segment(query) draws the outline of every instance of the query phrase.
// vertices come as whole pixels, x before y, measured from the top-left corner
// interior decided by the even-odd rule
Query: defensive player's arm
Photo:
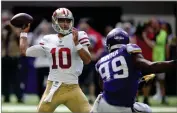
[[[78,34],[78,38],[75,42],[74,40],[77,50],[77,51],[80,57],[84,63],[85,64],[89,64],[91,61],[91,57],[90,53],[88,49],[88,47],[90,44],[88,37],[86,33],[82,31],[83,32],[79,32]],[[73,36],[76,36],[75,32],[74,31]]]
[[[159,73],[168,72],[176,69],[176,60],[166,61],[152,62],[145,59],[144,58],[142,55],[143,54],[137,53],[136,55],[136,53],[132,55],[134,63],[136,67],[136,68],[140,69],[143,73],[148,74],[155,73]]]
[[[20,51],[22,55],[32,57],[36,57],[45,56],[46,55],[43,47],[39,45],[35,45],[28,48],[27,34],[28,30],[29,32],[30,26],[29,24],[28,27],[23,30],[20,36]]]
[[[137,69],[141,70],[144,76],[145,75],[155,73],[161,73],[173,70],[175,70],[176,66],[176,61],[172,60],[170,61],[154,62],[149,61],[145,59],[144,58],[141,53],[142,53],[141,48],[135,44],[128,44],[127,47],[127,52],[131,54],[132,56],[132,60]]]

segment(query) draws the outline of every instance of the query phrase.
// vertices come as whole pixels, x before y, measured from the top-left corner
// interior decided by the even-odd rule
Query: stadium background
[[[156,17],[163,20],[168,22],[171,24],[173,33],[177,35],[177,2],[88,2],[84,1],[72,2],[53,1],[43,2],[34,1],[28,2],[21,2],[23,1],[17,2],[8,2],[2,1],[2,10],[8,10],[15,14],[22,12],[27,13],[33,16],[34,20],[31,31],[33,31],[40,23],[44,18],[51,23],[51,16],[54,10],[60,7],[66,7],[70,9],[73,13],[75,20],[75,25],[77,25],[80,19],[84,17],[88,17],[93,19],[92,27],[94,28],[104,36],[104,28],[108,25],[115,26],[119,22],[123,20],[133,20],[134,26],[138,25],[138,23],[142,23],[146,21],[152,17]],[[36,106],[38,102],[38,99],[36,95],[37,90],[36,87],[37,83],[36,82],[35,67],[31,66],[28,74],[26,80],[24,92],[25,94],[25,103],[21,104],[16,104],[16,98],[12,93],[11,98],[11,103],[2,103],[2,112],[34,112]],[[158,101],[154,101],[151,97],[150,102],[152,103],[152,107],[154,107],[154,111],[158,112],[175,111],[177,112],[176,106],[177,106],[177,78],[174,74],[174,76],[166,76],[166,92],[169,97],[168,99],[171,105],[167,106],[161,105]],[[57,111],[62,112],[67,111],[64,106],[59,107]],[[35,59],[29,59],[32,65]],[[161,109],[158,108],[159,105]],[[151,94],[153,94],[153,90]]]

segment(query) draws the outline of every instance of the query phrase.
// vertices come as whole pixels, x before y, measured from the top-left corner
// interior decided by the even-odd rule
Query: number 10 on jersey
[[[58,67],[58,66],[56,61],[57,57],[59,62],[58,63],[60,68],[65,69],[67,69],[71,67],[71,50],[68,48],[61,48],[57,50],[56,48],[51,48],[53,49],[49,52],[52,54],[52,58],[53,62],[52,69],[57,69]],[[64,53],[65,55],[67,57],[64,57]],[[56,54],[57,52],[58,54],[59,55]]]

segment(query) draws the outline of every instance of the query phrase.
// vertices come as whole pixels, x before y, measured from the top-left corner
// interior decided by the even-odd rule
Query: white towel
[[[62,83],[63,82],[53,81],[53,83],[49,93],[44,100],[44,102],[51,102],[53,96],[55,92],[60,86]]]

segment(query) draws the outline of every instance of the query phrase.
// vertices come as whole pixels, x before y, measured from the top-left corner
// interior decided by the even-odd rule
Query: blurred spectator
[[[120,23],[120,27],[123,29],[129,34],[130,42],[135,43],[136,43],[136,39],[135,41],[134,38],[132,38],[134,34],[136,29],[135,28],[133,25],[133,22],[125,21],[121,24]]]
[[[116,22],[115,28],[123,28],[123,23],[122,22],[118,22],[117,24]]]
[[[177,37],[172,33],[172,29],[170,24],[167,22],[163,22],[161,26],[161,28],[165,30],[166,31],[168,36],[167,40],[166,57],[167,60],[173,60],[177,59]],[[176,76],[173,76],[177,74],[177,71],[171,71],[173,72],[169,72],[165,74],[167,75],[165,80],[168,80],[166,81],[170,80],[170,82],[174,82],[175,83],[177,79]],[[173,89],[176,89],[177,87],[176,85],[167,84],[169,85],[165,87],[168,89],[171,88]]]
[[[103,36],[102,41],[104,49],[104,50],[101,56],[103,57],[104,56],[107,54],[108,54],[108,50],[106,46],[106,38],[107,34],[114,28],[110,25],[108,25],[105,27],[104,34],[104,38]]]
[[[132,37],[128,37],[130,38],[130,42],[134,44],[137,44],[137,40],[135,39],[139,38],[137,37],[142,38],[142,30],[143,28],[141,24],[139,23],[136,28],[136,30],[133,36]]]
[[[2,27],[4,27],[8,22],[9,24],[9,20],[13,17],[12,13],[8,10],[3,10],[1,15],[2,21]]]
[[[133,20],[123,20],[123,22],[120,22],[116,23],[115,27],[117,28],[121,28],[125,30],[130,36],[130,37],[135,33],[136,29],[136,26],[135,28]]]
[[[152,41],[145,37],[144,38],[144,39],[148,45],[152,48],[153,48],[153,61],[165,61],[166,59],[166,52],[167,36],[167,32],[165,30],[161,29],[161,25],[159,21],[157,19],[153,18],[150,21],[151,26],[154,30],[155,34],[155,41]],[[164,85],[165,79],[165,73],[159,73],[161,74],[157,74],[157,81],[156,85],[157,89],[156,94],[154,97],[154,99],[162,100],[162,104],[167,104],[165,93],[166,92],[165,89],[165,83]],[[160,88],[159,86],[160,83]]]
[[[78,26],[79,30],[85,31],[88,34],[91,44],[89,48],[91,54],[92,60],[93,61],[89,64],[84,66],[84,68],[79,80],[81,85],[83,85],[84,80],[88,75],[89,77],[89,79],[87,79],[89,83],[88,82],[89,86],[89,100],[92,104],[93,103],[95,99],[95,95],[96,96],[100,93],[100,89],[99,85],[97,81],[98,81],[98,77],[94,74],[96,73],[95,68],[95,64],[97,61],[101,56],[104,50],[103,44],[102,41],[102,35],[95,30],[95,29],[91,27],[91,22],[94,22],[90,19],[88,18],[84,18],[80,20]]]
[[[131,31],[131,27],[132,27],[131,23],[127,22],[124,22],[123,25],[123,29],[131,36],[132,35]]]
[[[37,57],[35,60],[34,65],[36,69],[37,79],[37,93],[39,98],[41,98],[45,89],[45,80],[49,73],[49,62],[47,57]],[[47,21],[43,20],[38,26],[38,27],[34,30],[39,32],[34,32],[38,34],[34,36],[33,35],[32,44],[33,45],[38,45],[40,41],[43,37],[44,35],[49,34],[49,23]]]
[[[4,101],[6,102],[10,102],[10,95],[12,92],[13,91],[17,97],[17,101],[21,103],[22,101],[23,103],[23,93],[21,87],[22,78],[19,73],[20,63],[20,58],[19,41],[19,36],[20,30],[13,27],[9,22],[10,18],[11,20],[12,14],[8,11],[2,11],[2,34],[1,38],[2,44],[2,65],[2,92],[4,96]]]
[[[105,33],[104,35],[106,38],[107,34],[114,28],[110,25],[107,25],[105,28]],[[104,37],[104,39],[105,39],[105,38]]]
[[[170,50],[172,50],[171,52],[173,52],[174,50],[172,50],[173,48],[171,48],[171,44],[173,45],[171,42],[174,42],[172,41],[174,39],[175,35],[172,33],[172,29],[170,24],[166,22],[161,21],[161,29],[165,30],[167,32],[167,48],[166,48],[166,60],[170,59],[170,57],[171,55],[170,55]],[[176,56],[176,55],[173,55],[173,56]],[[174,44],[175,45],[175,44]]]
[[[132,38],[133,39],[133,43],[136,43],[142,50],[142,55],[143,55],[145,59],[152,61],[152,48],[144,41],[144,37],[149,39],[150,40],[154,40],[154,35],[153,30],[149,23],[146,23],[142,26],[139,24],[137,27],[135,34]],[[151,104],[149,102],[149,95],[151,87],[151,85],[149,84],[145,85],[143,88],[143,92],[144,98],[143,102],[147,104]]]
[[[177,46],[177,37],[172,33],[172,29],[170,24],[168,23],[166,23],[164,29],[167,33],[168,37],[168,41],[169,51],[169,55],[168,53],[167,57],[169,60],[176,59],[177,58],[177,54],[176,50]]]
[[[144,40],[144,38],[148,38],[150,40],[154,41],[155,39],[154,31],[152,27],[151,28],[150,23],[145,23],[143,27],[143,30],[141,36],[142,34],[142,39],[144,43],[145,44],[141,45],[144,51],[142,51],[144,57],[148,60],[152,61],[152,49]]]

